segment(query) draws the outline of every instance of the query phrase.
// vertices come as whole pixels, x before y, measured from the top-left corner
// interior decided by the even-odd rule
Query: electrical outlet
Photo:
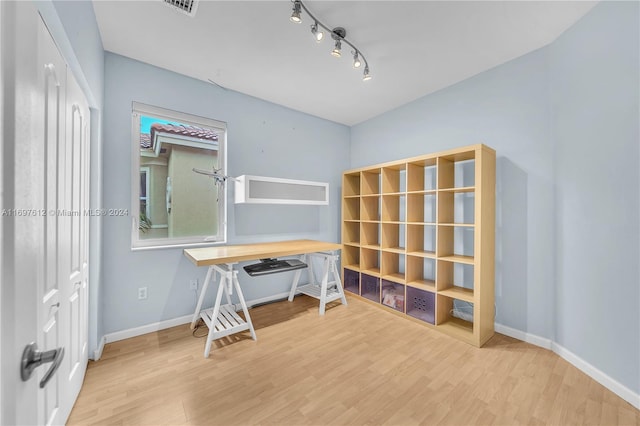
[[[198,287],[198,279],[194,279],[190,281],[190,285],[189,286],[190,290],[197,291]]]
[[[143,300],[147,299],[147,287],[141,287],[139,288],[138,289],[138,298],[139,300]]]

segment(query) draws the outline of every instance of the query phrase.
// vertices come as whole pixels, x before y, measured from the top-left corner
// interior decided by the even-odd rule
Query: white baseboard
[[[106,334],[102,339],[98,349],[95,352],[95,360],[99,359],[105,344],[122,340],[142,335],[177,326],[189,323],[192,321],[193,314],[157,322],[134,328]],[[267,303],[288,297],[289,293],[287,292],[245,302],[249,308],[259,304]],[[235,310],[241,310],[240,304],[235,304]]]
[[[181,325],[183,324],[190,323],[193,315],[184,316],[168,320],[161,321],[130,329],[115,332],[107,334],[104,337],[106,343],[110,343],[134,337]]]
[[[640,409],[640,395],[614,379],[557,343],[553,342],[552,350],[562,358],[617,395],[638,409]]]
[[[496,332],[515,338],[552,351],[562,358],[599,383],[626,401],[636,408],[640,410],[640,395],[614,379],[581,358],[575,354],[552,340],[515,329],[496,323],[495,328]]]
[[[106,343],[106,338],[104,335],[100,340],[100,341],[96,350],[94,351],[93,360],[96,361],[100,359]]]
[[[549,339],[545,338],[502,325],[502,324],[495,323],[495,331],[497,332],[540,347],[551,350],[553,342]]]

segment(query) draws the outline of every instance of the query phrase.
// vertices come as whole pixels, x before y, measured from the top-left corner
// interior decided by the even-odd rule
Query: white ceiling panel
[[[194,18],[173,10],[161,1],[122,1],[94,1],[94,7],[105,50],[205,81],[210,79],[224,87],[346,125],[353,125],[549,44],[593,7],[597,2],[565,1],[304,1],[307,8],[322,22],[330,27],[343,26],[347,31],[346,38],[357,46],[367,58],[373,79],[362,82],[362,69],[353,69],[349,46],[343,43],[342,58],[331,57],[333,42],[327,37],[318,44],[310,32],[311,19],[303,12],[301,25],[290,22],[292,3],[288,1],[200,1]]]

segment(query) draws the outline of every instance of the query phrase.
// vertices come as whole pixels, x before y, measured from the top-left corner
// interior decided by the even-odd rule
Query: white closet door
[[[69,310],[68,317],[68,344],[67,348],[68,356],[66,361],[68,373],[64,397],[73,404],[81,388],[88,360],[88,222],[89,196],[88,192],[89,182],[89,109],[85,97],[70,71],[67,76],[65,159],[66,163],[65,183],[63,187],[66,208],[73,213],[66,218],[64,234],[65,247],[60,249],[64,259],[64,267],[66,272],[65,293]]]
[[[40,218],[42,222],[43,244],[38,254],[41,259],[38,263],[38,283],[39,321],[40,333],[38,344],[40,350],[48,350],[67,347],[66,331],[63,324],[66,308],[63,297],[64,285],[60,272],[63,267],[59,254],[62,219],[59,213],[61,199],[60,182],[64,175],[64,166],[61,162],[64,156],[64,146],[65,128],[64,116],[67,72],[65,63],[42,20],[38,18],[37,35],[38,90],[39,94],[37,104],[41,104],[42,122],[38,123],[42,130],[39,137],[32,141],[36,147],[42,151],[43,172],[40,178],[42,183],[42,204],[44,209]],[[65,368],[59,368],[42,390],[41,408],[46,424],[58,423],[64,420],[64,408],[61,401],[65,379]],[[51,364],[39,368],[38,381],[43,380]]]

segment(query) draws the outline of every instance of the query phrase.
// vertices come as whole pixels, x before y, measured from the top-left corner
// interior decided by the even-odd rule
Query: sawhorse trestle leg
[[[338,255],[330,253],[311,253],[300,256],[303,262],[309,260],[309,284],[298,287],[299,282],[302,270],[296,271],[288,299],[291,302],[294,298],[297,291],[320,300],[319,315],[324,315],[327,303],[340,299],[342,304],[347,305],[347,303],[337,266]],[[313,271],[313,258],[319,258],[323,259],[323,267],[322,280],[320,284],[315,284],[315,275]],[[333,280],[329,281],[329,274],[333,275]]]
[[[191,324],[192,330],[200,316],[209,329],[204,354],[205,358],[209,356],[212,341],[245,330],[249,330],[253,340],[257,340],[255,332],[248,310],[237,276],[238,271],[233,269],[234,262],[222,265],[213,265],[209,267]],[[215,301],[213,308],[201,310],[204,298],[210,282],[214,279],[216,273],[220,273],[220,279]],[[245,317],[244,321],[236,312],[235,307],[231,302],[231,296],[235,287]],[[223,292],[225,293],[227,304],[221,305]]]

